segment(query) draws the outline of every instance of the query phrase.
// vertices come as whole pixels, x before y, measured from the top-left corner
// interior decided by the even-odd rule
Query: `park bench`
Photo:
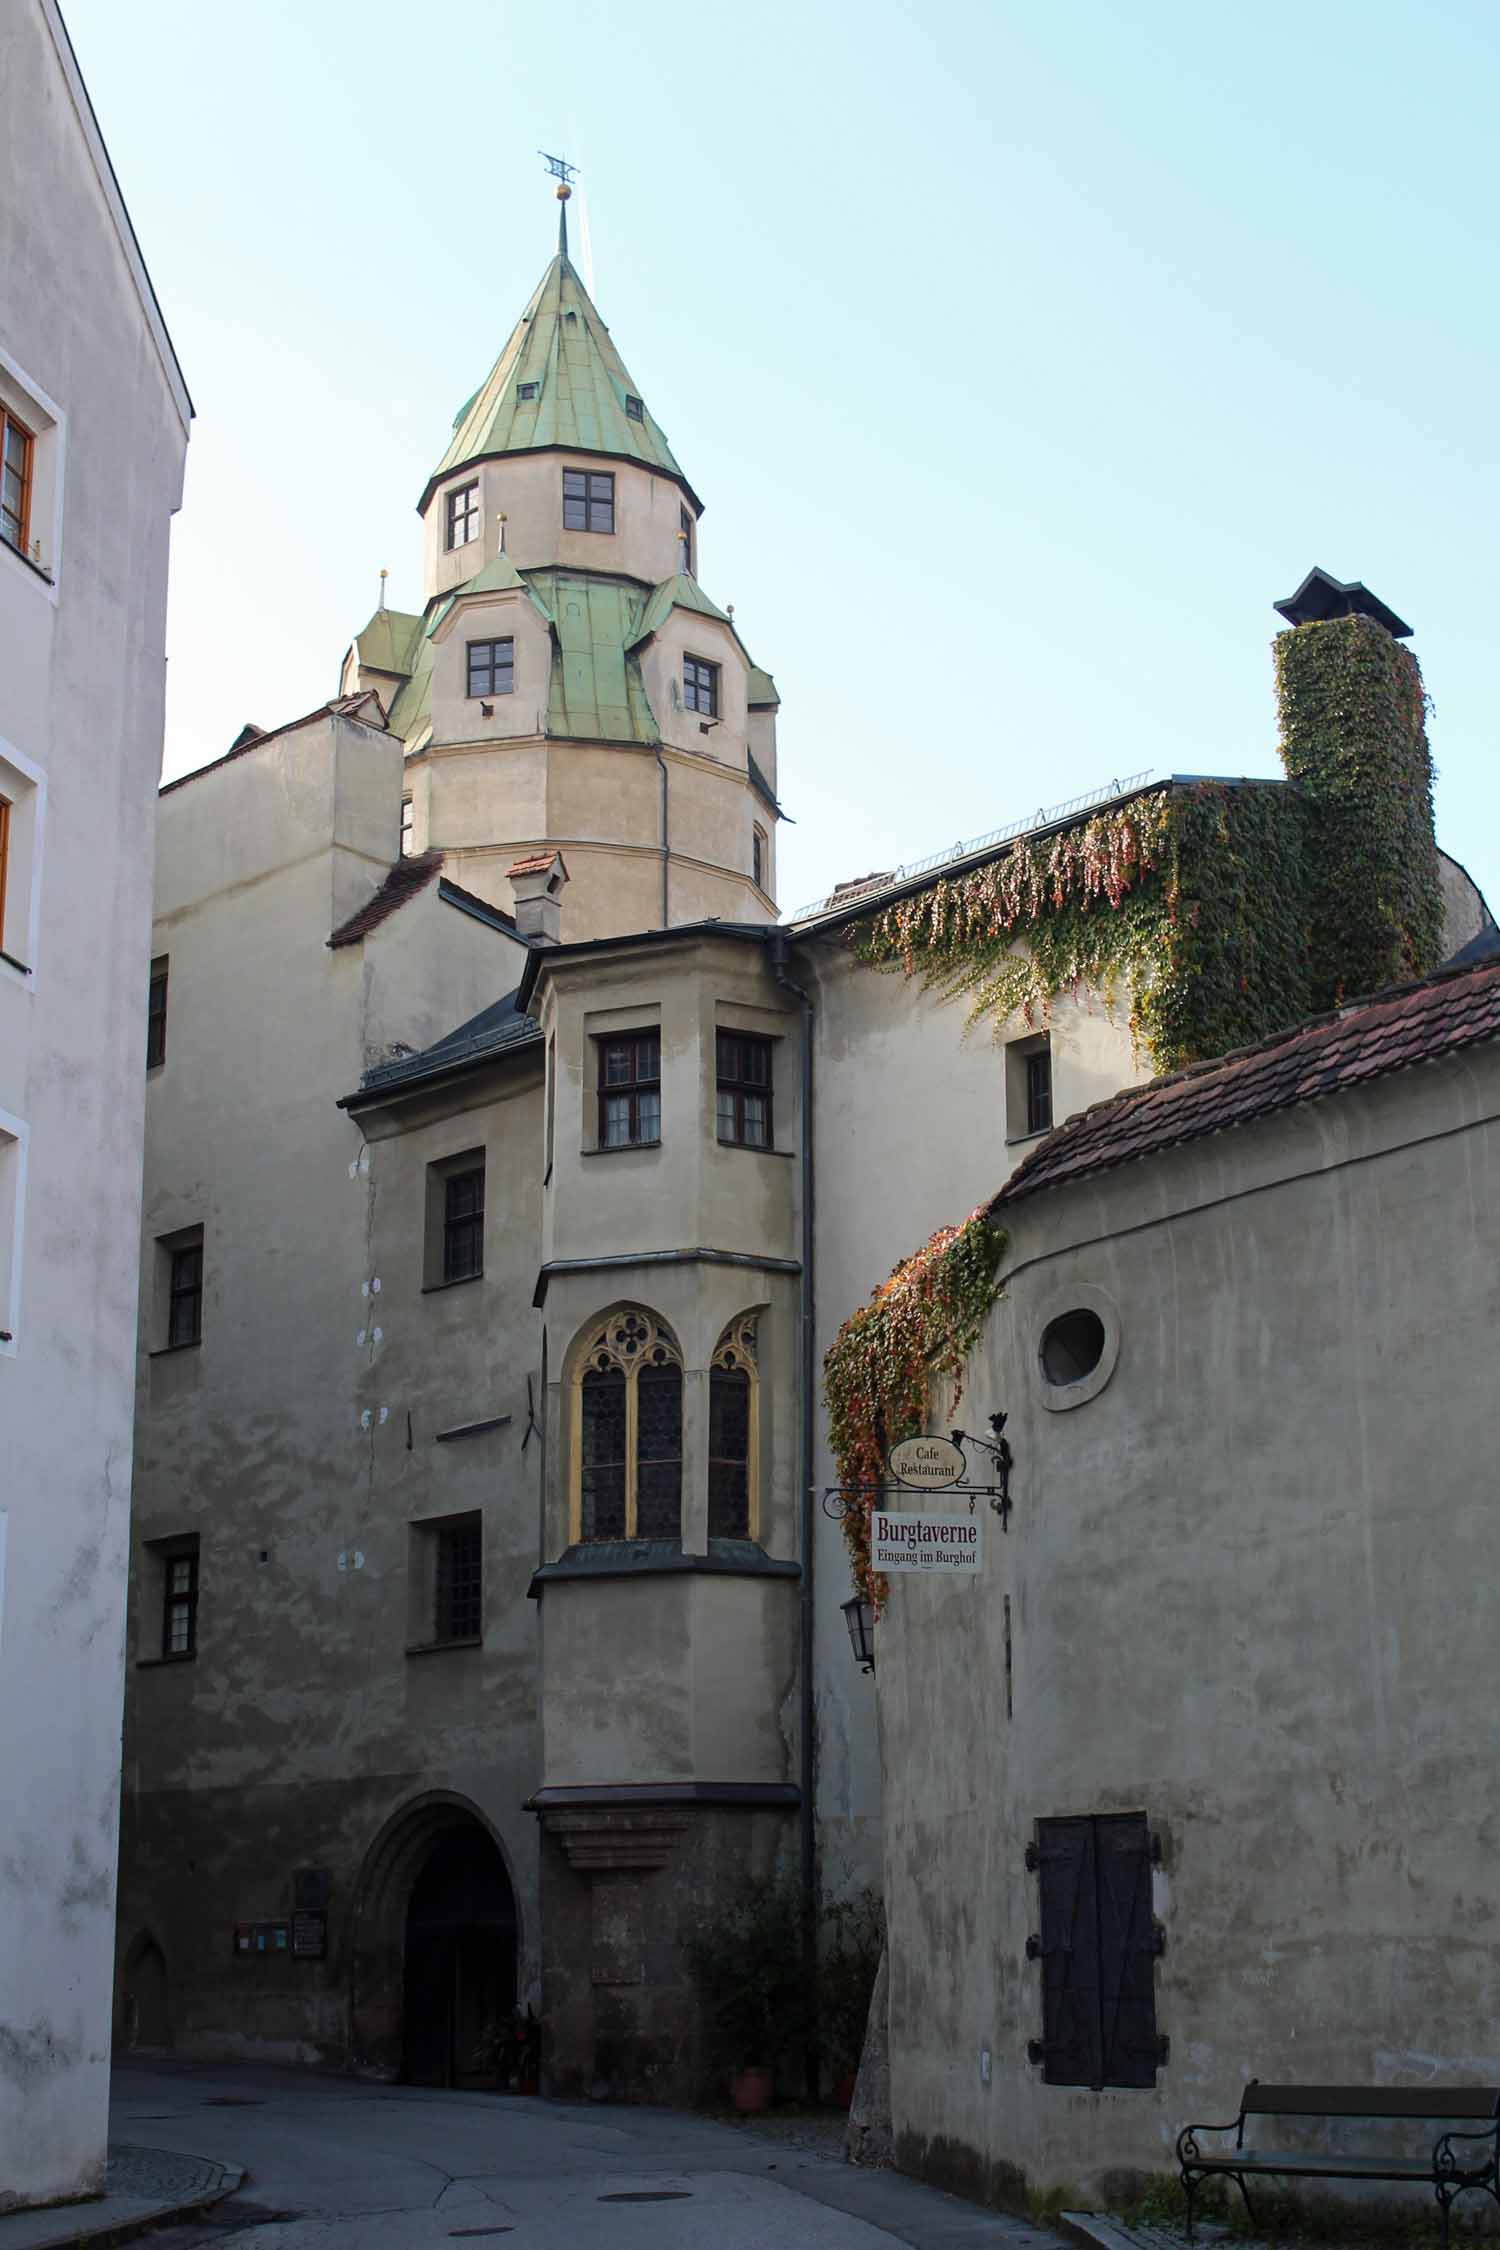
[[[1407,2088],[1265,2084],[1253,2079],[1245,2088],[1238,2118],[1225,2125],[1189,2125],[1178,2135],[1177,2151],[1187,2208],[1187,2232],[1192,2240],[1194,2195],[1203,2181],[1221,2176],[1237,2181],[1253,2226],[1255,2221],[1246,2179],[1249,2175],[1423,2183],[1431,2186],[1439,2204],[1442,2244],[1448,2250],[1450,2205],[1467,2189],[1483,2189],[1500,2205],[1500,2088],[1444,2087]],[[1308,2122],[1359,2119],[1447,2125],[1421,2154],[1404,2155],[1372,2149],[1364,2152],[1261,2145],[1262,2126],[1255,2124],[1256,2142],[1246,2144],[1246,2122],[1278,2119]],[[1205,2148],[1198,2136],[1232,2134],[1233,2144]],[[1459,2120],[1479,2126],[1477,2130],[1452,2129]]]

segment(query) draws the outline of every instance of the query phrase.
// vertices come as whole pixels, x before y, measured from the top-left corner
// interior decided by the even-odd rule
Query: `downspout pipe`
[[[667,764],[659,744],[654,752],[660,776],[661,887],[660,926],[664,929],[669,928],[669,876],[670,854],[669,801],[669,777]]]
[[[800,1882],[802,1895],[802,1936],[805,1989],[814,2000],[805,2054],[808,2098],[816,2100],[819,2091],[820,2039],[815,2000],[816,1993],[818,1902],[815,1805],[816,1757],[814,1682],[814,1488],[817,1386],[814,1199],[814,1004],[810,995],[788,972],[789,940],[780,929],[773,934],[771,963],[776,983],[799,1003],[800,1013],[801,1121],[800,1174],[801,1232],[800,1326],[802,1359],[801,1461],[799,1527],[800,1592],[799,1643]]]

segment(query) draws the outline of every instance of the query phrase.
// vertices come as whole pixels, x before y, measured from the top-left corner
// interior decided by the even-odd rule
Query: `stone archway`
[[[403,1808],[384,1828],[367,1855],[360,1879],[351,1962],[351,2059],[356,2070],[428,2084],[479,2083],[472,2065],[474,2043],[487,2020],[510,2009],[515,2003],[519,1927],[515,1893],[505,1855],[490,1825],[467,1799],[435,1792]]]
[[[167,1965],[161,1948],[149,1931],[140,1933],[134,1941],[125,1959],[121,1988],[122,2009],[119,2040],[126,2048],[170,2048],[171,2040]]]

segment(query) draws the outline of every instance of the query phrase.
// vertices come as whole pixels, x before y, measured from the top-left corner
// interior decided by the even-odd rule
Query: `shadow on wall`
[[[122,2004],[117,2043],[128,2049],[170,2048],[171,2038],[167,1965],[161,1947],[149,1932],[138,1935],[126,1959],[122,1983]]]

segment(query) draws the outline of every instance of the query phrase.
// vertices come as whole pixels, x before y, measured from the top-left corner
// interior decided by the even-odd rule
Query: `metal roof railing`
[[[1131,795],[1151,782],[1153,769],[1148,768],[1015,820],[1009,824],[905,864],[883,876],[865,892],[857,882],[841,887],[785,918],[792,926],[853,905],[864,907],[880,897],[896,891],[927,874],[981,856],[1006,843],[1063,824],[1080,815],[1105,804]]]

